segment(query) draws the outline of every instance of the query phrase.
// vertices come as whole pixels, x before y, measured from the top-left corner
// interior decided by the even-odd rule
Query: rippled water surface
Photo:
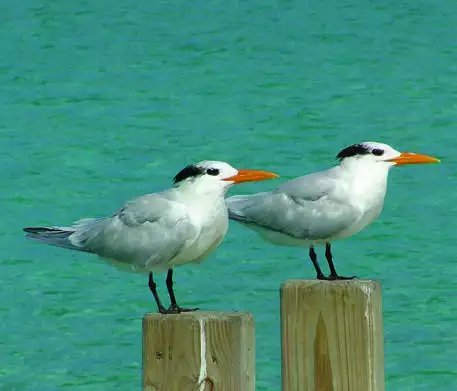
[[[333,245],[338,272],[381,280],[383,289],[387,389],[405,391],[445,391],[457,389],[456,238],[455,224],[457,192],[457,99],[457,3],[453,1],[378,2],[269,0],[219,1],[43,1],[20,0],[0,4],[0,88],[1,196],[3,215],[0,224],[0,336],[0,390],[85,391],[140,389],[141,359],[141,317],[155,308],[144,276],[120,273],[89,255],[34,244],[25,240],[20,229],[26,225],[67,224],[81,217],[109,215],[131,197],[169,187],[172,177],[186,164],[204,159],[225,160],[236,166],[272,170],[283,174],[279,181],[244,185],[232,192],[248,193],[270,188],[287,179],[335,164],[335,154],[344,146],[366,140],[384,141],[400,150],[428,153],[443,159],[441,165],[404,167],[392,170],[384,213],[360,235]],[[280,390],[279,286],[284,280],[315,277],[304,250],[277,247],[261,242],[255,234],[233,223],[225,242],[201,267],[181,267],[176,273],[176,290],[184,305],[219,311],[246,310],[255,314],[257,338],[257,391]]]

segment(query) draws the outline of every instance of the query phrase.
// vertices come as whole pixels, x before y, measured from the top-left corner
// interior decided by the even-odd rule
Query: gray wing
[[[128,265],[134,269],[141,269],[165,264],[179,253],[187,240],[192,239],[197,235],[196,229],[190,222],[184,206],[167,198],[168,193],[163,192],[143,196],[126,203],[122,209],[110,218],[94,219],[84,219],[77,222],[70,227],[63,227],[41,228],[42,232],[37,232],[38,228],[32,233],[29,228],[29,237],[51,244],[76,250],[90,252],[119,263]],[[55,240],[49,237],[52,229]]]
[[[245,224],[254,229],[261,228],[282,233],[297,239],[310,240],[316,240],[329,238],[349,227],[361,217],[361,213],[338,196],[338,192],[345,189],[338,189],[337,173],[336,168],[320,173],[304,176],[285,183],[272,192],[265,192],[252,195],[231,197],[226,200],[230,218]]]

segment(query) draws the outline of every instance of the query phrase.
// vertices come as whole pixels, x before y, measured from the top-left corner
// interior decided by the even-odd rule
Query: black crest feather
[[[362,144],[355,144],[345,148],[339,152],[336,158],[340,160],[340,161],[344,159],[345,158],[354,156],[359,155],[366,155],[370,153],[370,149],[366,146]]]
[[[192,177],[196,177],[203,174],[204,172],[202,169],[194,165],[188,165],[177,174],[174,178],[173,184],[174,183],[175,184],[180,182],[188,178]]]

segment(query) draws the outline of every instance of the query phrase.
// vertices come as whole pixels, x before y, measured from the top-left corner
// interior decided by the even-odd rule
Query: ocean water
[[[358,236],[333,244],[335,262],[339,273],[381,280],[383,288],[387,390],[446,391],[457,389],[457,265],[456,261],[457,139],[457,3],[453,1],[387,1],[383,2],[267,0],[237,1],[184,1],[80,0],[42,1],[21,0],[0,3],[0,115],[1,169],[0,194],[3,213],[0,223],[0,391],[85,391],[141,389],[141,319],[145,313],[156,310],[144,275],[123,274],[88,255],[35,244],[24,239],[21,228],[29,225],[68,224],[79,218],[109,215],[130,198],[169,187],[173,176],[186,164],[205,159],[226,160],[236,167],[257,168],[279,172],[283,176],[275,182],[239,185],[230,194],[267,190],[290,178],[334,165],[336,152],[350,144],[370,140],[385,142],[398,149],[429,154],[441,158],[442,164],[396,168],[391,171],[385,208],[380,218]],[[261,241],[255,234],[232,222],[226,241],[200,266],[186,266],[176,270],[176,294],[182,305],[217,311],[250,311],[255,315],[257,340],[257,391],[278,391],[280,382],[279,286],[284,280],[315,277],[304,249],[274,247]]]

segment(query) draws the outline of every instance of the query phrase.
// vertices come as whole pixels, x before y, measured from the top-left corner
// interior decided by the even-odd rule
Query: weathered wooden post
[[[191,312],[174,315],[148,314],[143,318],[143,391],[255,391],[255,346],[254,323],[252,315],[247,313]]]
[[[378,282],[362,280],[330,281],[305,280],[285,282],[281,287],[281,326],[282,348],[282,391],[384,391],[384,359],[381,293],[381,287]]]

